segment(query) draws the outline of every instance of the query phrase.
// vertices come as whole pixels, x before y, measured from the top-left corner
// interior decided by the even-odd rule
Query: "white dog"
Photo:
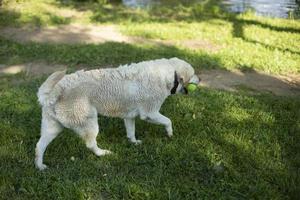
[[[171,120],[159,113],[161,106],[166,98],[171,94],[182,92],[187,93],[185,86],[191,82],[198,84],[199,80],[190,64],[177,58],[170,59],[162,59],[121,66],[117,68],[103,69],[84,71],[83,70],[67,75],[63,72],[55,72],[40,86],[38,93],[38,99],[42,107],[41,136],[36,146],[36,153],[35,164],[38,169],[42,170],[47,167],[43,162],[43,155],[48,144],[62,131],[63,127],[72,129],[82,137],[86,144],[86,146],[98,156],[105,155],[111,153],[110,151],[101,149],[97,146],[96,138],[99,130],[98,123],[97,114],[113,117],[119,117],[124,119],[127,135],[129,141],[136,144],[141,143],[135,136],[135,117],[139,116],[142,120],[146,120],[153,123],[165,125],[168,137],[172,137],[173,133]]]

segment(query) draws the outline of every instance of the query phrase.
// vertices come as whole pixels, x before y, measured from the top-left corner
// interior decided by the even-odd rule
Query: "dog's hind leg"
[[[129,141],[135,144],[140,144],[143,142],[140,140],[136,140],[135,133],[135,119],[133,118],[125,118],[124,121],[126,129],[127,135],[127,139],[128,137]]]
[[[51,117],[49,116],[44,112],[43,113],[43,114],[41,126],[41,136],[37,144],[36,143],[35,156],[35,164],[38,169],[43,170],[47,168],[48,167],[44,164],[43,163],[43,156],[45,151],[47,147],[54,138],[61,132],[63,128],[61,124]]]
[[[105,150],[98,147],[97,144],[96,138],[98,134],[99,128],[97,118],[97,113],[96,116],[89,118],[87,120],[83,125],[74,129],[83,139],[85,141],[87,148],[91,150],[93,152],[98,156],[106,155],[112,153],[108,150]]]
[[[168,136],[170,137],[174,136],[173,135],[172,123],[171,120],[158,112],[153,113],[147,114],[147,115],[145,119],[146,121],[156,124],[160,124],[165,126],[167,133]]]

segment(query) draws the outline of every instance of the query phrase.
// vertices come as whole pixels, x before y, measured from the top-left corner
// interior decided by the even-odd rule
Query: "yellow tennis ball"
[[[196,90],[197,88],[197,84],[191,83],[189,83],[187,87],[188,92],[192,92]]]

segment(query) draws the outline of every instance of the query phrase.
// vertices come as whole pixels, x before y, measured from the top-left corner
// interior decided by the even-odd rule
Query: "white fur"
[[[97,146],[96,138],[99,130],[97,116],[98,113],[105,116],[123,118],[126,128],[127,136],[131,142],[138,144],[142,141],[135,139],[135,117],[139,116],[142,119],[154,123],[164,125],[167,131],[167,135],[171,137],[173,133],[171,120],[159,113],[160,108],[164,101],[170,94],[171,89],[174,85],[174,74],[176,73],[180,79],[180,83],[177,89],[177,93],[182,86],[190,81],[195,79],[194,70],[191,65],[184,61],[176,58],[170,59],[162,59],[131,64],[109,69],[101,69],[86,71],[82,70],[65,76],[65,72],[57,72],[53,74],[43,83],[38,92],[38,97],[39,101],[42,106],[42,114],[41,137],[36,146],[36,157],[35,164],[41,171],[47,167],[43,163],[43,155],[47,146],[59,133],[65,127],[72,129],[77,133],[85,140],[86,146],[98,156],[111,153],[110,151],[101,149]]]

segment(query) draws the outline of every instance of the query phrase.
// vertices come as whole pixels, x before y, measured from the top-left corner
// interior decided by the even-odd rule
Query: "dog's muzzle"
[[[200,78],[196,75],[194,75],[190,80],[188,83],[189,84],[193,84],[198,85],[200,82]],[[183,94],[188,94],[188,90],[185,85],[184,88],[183,86],[179,92]]]
[[[200,82],[200,78],[196,75],[192,75],[194,76],[190,79],[189,83],[196,84],[197,86]]]
[[[172,89],[171,90],[171,94],[175,94],[179,85],[178,76],[176,72],[175,71],[174,78],[174,85]],[[200,79],[197,75],[193,75],[193,76],[188,83],[189,85],[190,83],[198,85],[200,83]],[[183,86],[178,92],[182,94],[188,94],[188,88],[187,90],[186,86]]]

